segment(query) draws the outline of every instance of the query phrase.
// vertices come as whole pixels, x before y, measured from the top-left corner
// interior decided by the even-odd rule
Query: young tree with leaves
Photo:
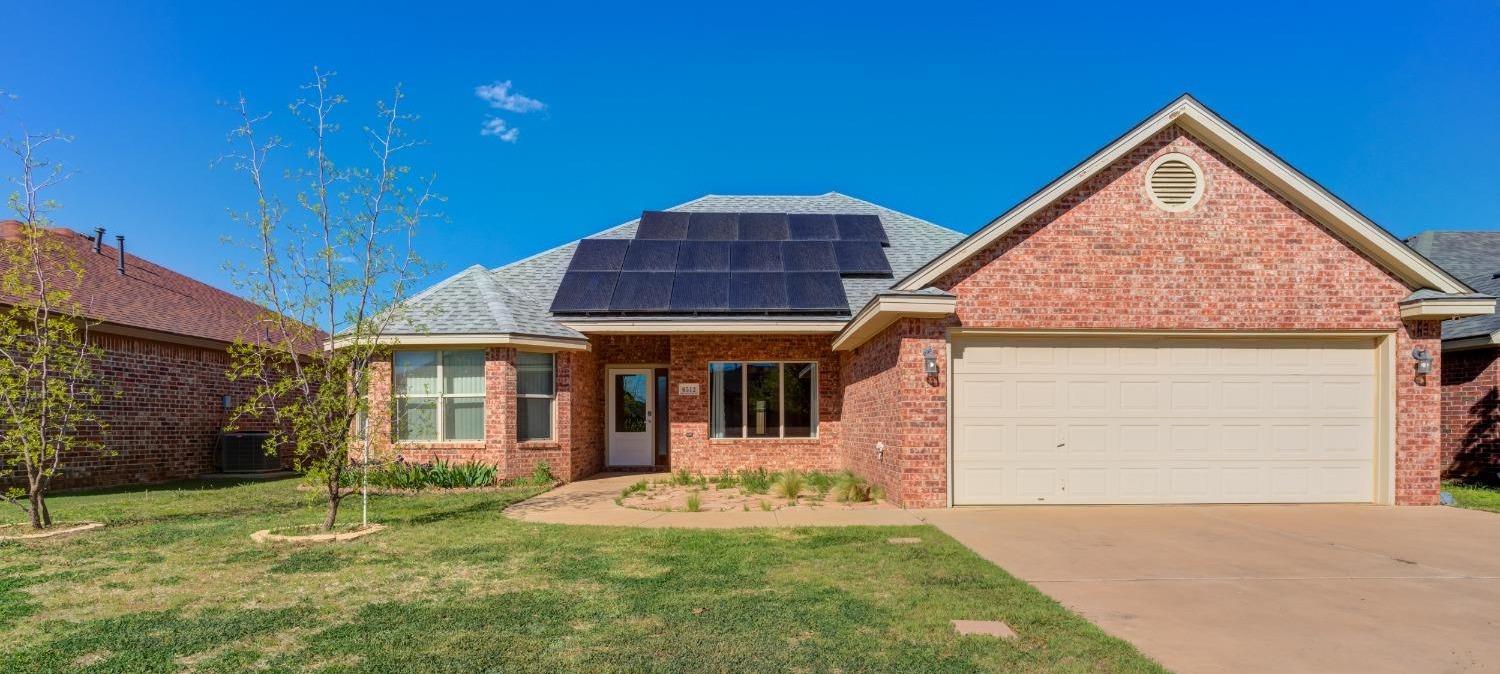
[[[279,136],[261,134],[272,120],[269,114],[252,113],[243,95],[234,107],[240,121],[228,138],[234,149],[225,157],[249,182],[256,205],[232,215],[255,232],[244,244],[256,261],[236,267],[237,282],[249,298],[267,309],[251,338],[232,346],[230,379],[254,382],[254,393],[234,410],[234,421],[257,417],[272,423],[268,448],[291,446],[295,467],[327,497],[323,530],[333,529],[342,499],[356,491],[347,478],[354,457],[368,452],[368,440],[355,426],[367,411],[368,368],[389,349],[380,339],[384,327],[399,316],[399,302],[410,285],[426,273],[412,246],[419,225],[432,217],[431,208],[441,200],[432,190],[433,178],[416,178],[399,157],[419,143],[407,139],[404,128],[416,119],[402,109],[403,93],[398,85],[389,100],[376,104],[375,123],[360,130],[367,154],[362,162],[345,162],[336,142],[340,127],[334,118],[347,101],[330,89],[333,74],[314,69],[312,81],[302,86],[306,95],[289,106],[290,117],[302,125],[306,141],[296,156],[304,161],[283,172],[289,186],[273,184],[268,161],[294,146]],[[284,187],[291,192],[290,204],[280,196]]]
[[[3,243],[3,269],[0,273],[0,388],[0,480],[24,475],[24,488],[17,486],[4,490],[4,499],[26,511],[31,527],[42,530],[54,523],[45,499],[53,481],[68,460],[88,452],[108,453],[99,438],[105,428],[97,413],[106,387],[92,368],[103,352],[89,342],[89,323],[73,293],[83,282],[83,266],[57,232],[49,229],[48,213],[57,206],[42,193],[71,176],[60,165],[42,158],[39,153],[47,144],[71,140],[60,133],[33,134],[22,127],[20,137],[3,141],[3,146],[19,160],[19,175],[10,179],[15,189],[8,195],[8,205],[18,222],[11,223]]]

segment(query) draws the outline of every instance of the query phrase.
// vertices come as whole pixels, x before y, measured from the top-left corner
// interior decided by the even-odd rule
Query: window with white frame
[[[551,353],[518,352],[516,361],[517,379],[517,439],[521,441],[549,440],[553,439],[555,388],[555,358]]]
[[[812,362],[712,362],[709,367],[710,436],[714,438],[804,438],[817,437],[817,364]]]
[[[448,351],[396,351],[393,355],[393,391],[395,396],[396,436],[399,441],[478,441],[484,439],[485,355],[483,350],[452,350]]]

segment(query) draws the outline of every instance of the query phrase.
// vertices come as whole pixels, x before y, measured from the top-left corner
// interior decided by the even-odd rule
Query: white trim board
[[[926,287],[1107,167],[1170,125],[1177,125],[1265,183],[1356,248],[1364,252],[1413,288],[1429,288],[1447,293],[1469,293],[1473,291],[1269,151],[1186,93],[1068,172],[896,284],[895,290],[916,290]]]

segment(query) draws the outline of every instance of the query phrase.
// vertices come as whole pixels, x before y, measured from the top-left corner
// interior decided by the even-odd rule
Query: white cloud
[[[511,91],[512,82],[508,80],[495,82],[485,85],[480,85],[475,88],[475,93],[480,99],[485,101],[493,108],[516,113],[527,113],[545,109],[546,105],[540,101]]]
[[[511,127],[502,119],[495,117],[489,117],[483,124],[480,132],[482,136],[491,136],[499,138],[502,142],[513,143],[517,141],[520,129]]]

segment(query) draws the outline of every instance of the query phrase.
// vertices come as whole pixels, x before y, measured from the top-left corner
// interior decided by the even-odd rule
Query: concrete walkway
[[[504,511],[507,516],[522,521],[557,524],[689,528],[715,528],[892,525],[919,525],[924,524],[913,512],[897,509],[872,509],[850,510],[833,507],[810,509],[786,509],[773,511],[656,512],[623,507],[613,503],[624,488],[643,479],[651,480],[669,477],[665,474],[618,473],[604,474],[570,483],[512,506]]]

